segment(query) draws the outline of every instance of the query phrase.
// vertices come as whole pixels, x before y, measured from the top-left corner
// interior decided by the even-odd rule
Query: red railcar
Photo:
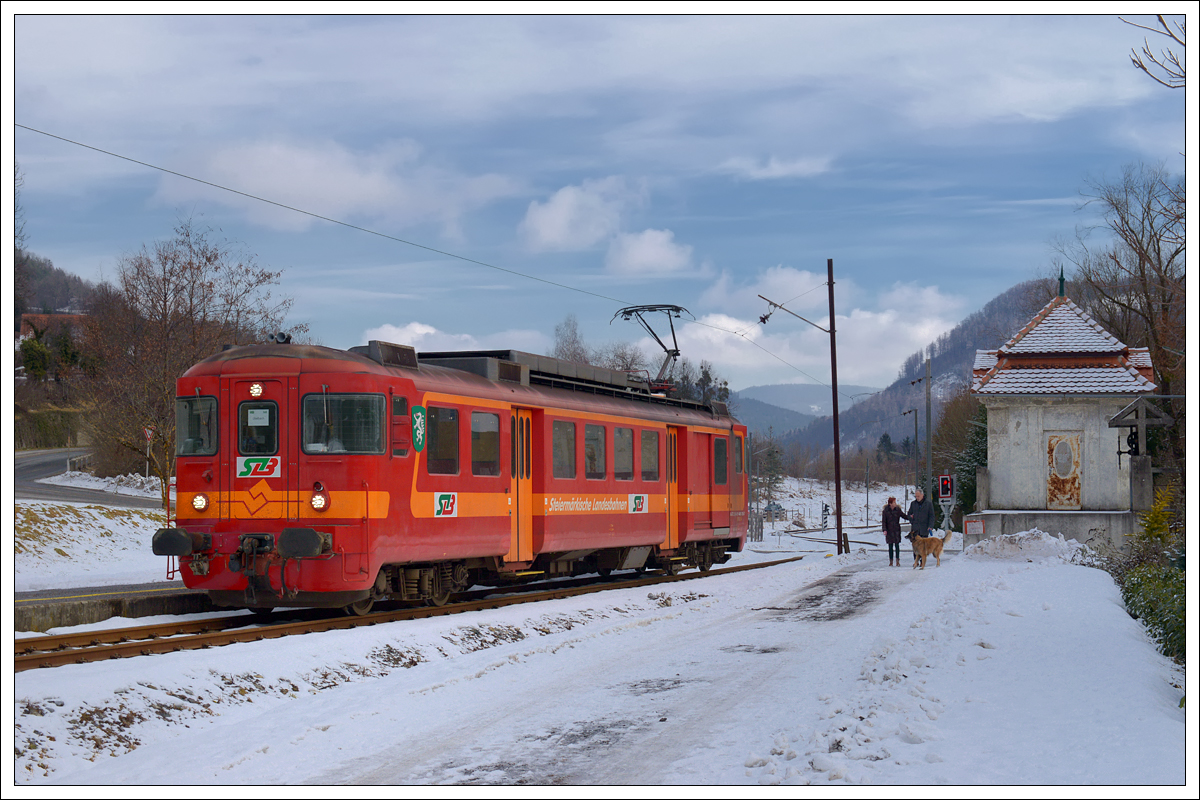
[[[186,586],[206,590],[219,605],[265,608],[280,606],[344,607],[362,614],[381,598],[439,603],[470,585],[624,569],[706,569],[744,547],[747,524],[747,478],[744,467],[745,430],[719,402],[710,406],[658,396],[627,374],[515,351],[418,353],[409,347],[375,341],[350,351],[282,343],[230,348],[195,365],[179,379],[177,393],[177,507],[175,525],[154,534],[154,553],[176,557]]]

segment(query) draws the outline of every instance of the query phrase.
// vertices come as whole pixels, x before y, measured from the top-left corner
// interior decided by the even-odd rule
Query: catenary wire
[[[194,182],[341,226],[448,257],[509,274],[627,306],[631,302],[521,272],[415,242],[333,218],[189,175],[48,132],[18,123],[13,123],[16,127],[38,134]],[[816,378],[745,336],[745,331],[740,332],[696,320],[684,320],[688,324],[694,324],[737,336],[781,363],[819,384],[829,387],[829,384]]]

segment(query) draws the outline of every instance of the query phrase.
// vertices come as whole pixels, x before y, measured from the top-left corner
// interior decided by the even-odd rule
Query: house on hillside
[[[997,351],[976,351],[971,392],[986,405],[988,421],[988,467],[978,470],[978,511],[965,515],[966,544],[988,537],[1036,528],[1090,544],[1124,548],[1125,537],[1137,528],[1136,511],[1142,510],[1150,479],[1149,459],[1123,455],[1128,429],[1110,427],[1109,422],[1140,396],[1156,390],[1148,348],[1130,348],[1103,329],[1091,316],[1065,296],[1060,281],[1060,294]]]

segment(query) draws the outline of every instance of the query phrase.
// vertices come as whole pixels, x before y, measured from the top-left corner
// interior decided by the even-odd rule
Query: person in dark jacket
[[[910,505],[908,513],[903,515],[911,523],[912,529],[908,537],[910,541],[917,537],[928,537],[931,529],[935,523],[935,517],[932,502],[927,500],[922,489],[918,488],[915,494],[915,499]],[[914,560],[916,555],[914,550]]]
[[[901,531],[900,520],[905,514],[898,505],[894,496],[889,498],[883,510],[882,519],[882,527],[885,533],[885,540],[888,546],[889,560],[889,566],[899,566],[900,556]]]

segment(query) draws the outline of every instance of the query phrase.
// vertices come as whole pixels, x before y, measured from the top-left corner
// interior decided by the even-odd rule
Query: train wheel
[[[343,608],[346,614],[352,616],[364,616],[370,613],[374,602],[373,598],[369,597],[359,601],[348,605]]]
[[[256,622],[269,622],[273,616],[274,608],[251,608],[250,610],[253,617]]]
[[[699,558],[698,567],[701,572],[708,572],[711,568],[713,564],[713,555],[711,549],[705,549],[701,554]]]
[[[448,588],[439,591],[439,593],[431,596],[425,600],[429,606],[442,607],[448,602],[451,592]]]
[[[612,572],[612,568],[599,568],[597,571],[599,575],[603,578],[608,578]]]

